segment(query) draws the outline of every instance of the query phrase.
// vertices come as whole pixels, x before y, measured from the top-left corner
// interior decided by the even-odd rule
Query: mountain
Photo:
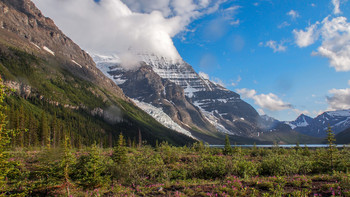
[[[61,140],[63,135],[70,135],[74,145],[82,144],[88,145],[95,142],[105,146],[113,144],[121,131],[130,141],[136,141],[140,136],[150,144],[154,144],[158,141],[166,141],[175,145],[182,145],[194,142],[193,138],[164,126],[135,105],[114,82],[105,76],[96,66],[92,58],[62,32],[58,29],[52,20],[44,16],[30,0],[0,0],[0,73],[5,85],[15,91],[5,100],[8,107],[9,127],[17,129],[28,128],[29,132],[21,132],[15,140],[17,144],[28,145],[51,143]]]
[[[312,118],[302,114],[295,121],[287,122],[285,123],[289,125],[290,125],[292,129],[303,134],[311,136],[319,137],[323,137],[327,136],[326,131],[329,125],[330,126],[334,132],[336,134],[350,127],[350,110],[340,110],[336,111],[329,111],[325,112],[314,118]]]
[[[350,144],[350,128],[347,129],[339,133],[335,136],[336,140],[336,142],[334,143],[341,144]]]
[[[134,54],[139,57],[140,61],[138,67],[128,68],[122,65],[118,56],[111,56],[91,55],[96,63],[98,68],[122,88],[123,92],[129,97],[142,104],[147,104],[161,110],[173,120],[177,124],[197,138],[202,139],[209,137],[218,137],[227,134],[232,136],[253,137],[257,137],[257,133],[261,130],[258,124],[260,117],[254,108],[242,100],[238,94],[227,89],[197,74],[192,67],[181,59],[177,60],[172,60],[152,54],[138,53]],[[143,108],[140,104],[139,107]]]

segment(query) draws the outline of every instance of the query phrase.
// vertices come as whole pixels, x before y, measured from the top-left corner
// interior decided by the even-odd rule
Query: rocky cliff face
[[[102,74],[96,66],[92,58],[69,38],[61,32],[51,19],[43,16],[40,10],[29,0],[0,0],[0,38],[17,48],[22,49],[29,53],[39,54],[43,57],[48,56],[58,59],[62,62],[61,66],[65,67],[78,76],[85,79],[104,86],[110,89],[124,99],[127,99],[122,92],[120,88]]]
[[[135,69],[129,70],[123,68],[117,57],[93,56],[98,66],[103,72],[117,83],[123,90],[127,96],[163,109],[174,121],[186,129],[193,130],[194,127],[205,133],[214,133],[216,132],[249,137],[257,136],[258,129],[258,122],[260,117],[253,107],[241,100],[239,95],[221,86],[201,77],[195,72],[191,66],[182,60],[171,61],[165,58],[154,55],[138,54],[141,60],[140,67]]]
[[[23,104],[27,104],[33,101],[32,105],[37,105],[36,101],[44,101],[53,107],[62,106],[76,115],[82,116],[88,121],[95,122],[102,121],[101,125],[97,124],[95,130],[88,128],[78,135],[91,132],[100,131],[105,135],[117,136],[121,132],[132,139],[140,132],[143,138],[151,144],[155,144],[156,140],[161,141],[167,141],[172,144],[182,145],[196,141],[194,139],[168,128],[160,124],[136,106],[111,79],[107,77],[99,70],[91,57],[56,27],[53,21],[42,14],[30,0],[0,0],[0,70],[6,85],[15,89],[22,98],[30,98]],[[40,110],[48,110],[39,105]]]

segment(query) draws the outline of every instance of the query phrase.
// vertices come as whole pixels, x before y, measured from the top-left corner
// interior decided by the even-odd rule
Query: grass
[[[310,150],[309,156],[304,156],[303,150],[277,148],[267,149],[244,149],[225,156],[221,149],[211,148],[201,146],[183,147],[174,147],[163,142],[159,147],[154,148],[146,146],[136,148],[126,147],[126,161],[119,163],[113,160],[114,149],[88,148],[70,150],[74,156],[69,168],[69,183],[70,195],[77,196],[222,196],[350,196],[350,175],[347,170],[350,166],[350,149],[337,150],[338,158],[333,170],[327,162],[327,149]],[[48,196],[63,196],[67,194],[65,183],[60,165],[62,158],[62,149],[57,148],[49,150],[45,149],[23,150],[18,149],[11,152],[12,171],[7,176],[7,186],[5,192],[37,196],[41,195]],[[320,157],[319,151],[323,153],[323,163],[316,157]],[[97,173],[89,174],[91,169]]]

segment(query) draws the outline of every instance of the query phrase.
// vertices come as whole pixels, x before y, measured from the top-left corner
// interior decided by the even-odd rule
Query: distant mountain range
[[[285,122],[287,124],[294,130],[303,134],[311,136],[320,137],[324,137],[328,134],[325,133],[328,128],[329,125],[336,135],[337,134],[341,132],[350,127],[350,110],[339,110],[337,111],[328,111],[321,114],[314,118],[312,118],[303,114],[300,115],[295,121]]]

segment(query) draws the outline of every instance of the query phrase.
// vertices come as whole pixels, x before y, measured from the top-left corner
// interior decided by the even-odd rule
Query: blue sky
[[[210,75],[213,80],[220,81],[229,89],[234,90],[246,88],[258,92],[255,94],[267,94],[272,93],[285,103],[292,105],[290,109],[278,110],[270,110],[257,105],[253,98],[243,98],[257,109],[261,109],[269,115],[281,120],[292,120],[302,112],[312,116],[331,108],[326,100],[326,96],[332,96],[328,91],[332,89],[342,89],[349,88],[348,82],[350,78],[349,72],[337,72],[330,64],[326,57],[311,55],[321,44],[321,39],[308,47],[300,48],[295,42],[294,29],[303,30],[318,21],[320,22],[328,16],[332,18],[342,16],[349,18],[350,8],[348,1],[340,1],[340,14],[334,14],[334,6],[331,1],[323,0],[321,1],[236,1],[224,3],[216,13],[204,17],[193,22],[188,28],[195,31],[176,36],[174,40],[175,45],[182,57],[193,66],[196,71],[201,71]],[[275,51],[265,44],[269,41],[274,41],[286,48],[282,51]],[[225,9],[235,6],[237,8],[230,19],[225,19]],[[207,36],[210,24],[222,30],[216,33],[220,35]],[[212,61],[209,65],[202,63],[203,58]],[[240,21],[238,24],[229,24],[233,21]],[[290,14],[292,9],[294,11],[295,15]]]
[[[210,79],[240,94],[243,99],[255,107],[260,113],[269,115],[280,120],[294,120],[301,112],[314,117],[325,110],[350,109],[350,43],[350,3],[346,0],[305,0],[301,1],[243,0],[128,0],[85,0],[65,1],[51,0],[32,0],[46,16],[53,18],[56,24],[86,51],[103,54],[122,53],[129,49],[144,50],[171,58],[183,57],[198,73],[209,75]]]

